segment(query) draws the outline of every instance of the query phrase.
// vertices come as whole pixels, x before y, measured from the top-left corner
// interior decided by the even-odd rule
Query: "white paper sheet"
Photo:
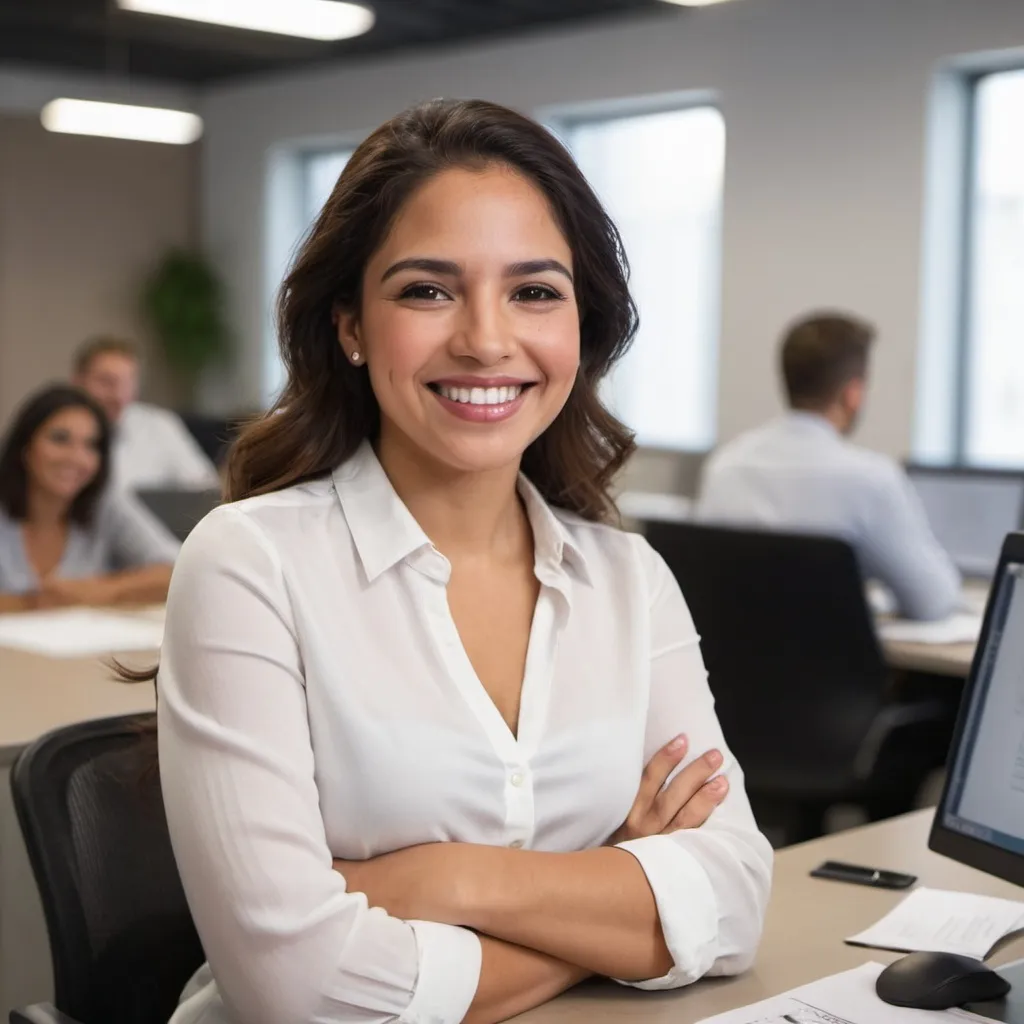
[[[68,658],[158,649],[161,645],[163,634],[163,617],[153,612],[139,615],[84,608],[0,615],[0,646],[15,648],[53,657]]]
[[[875,993],[875,981],[883,969],[883,964],[872,962],[858,968],[817,981],[782,995],[739,1009],[705,1019],[697,1024],[952,1024],[965,1021],[981,1021],[979,1017],[961,1010],[927,1011],[892,1006],[883,1002]]]
[[[945,619],[932,622],[920,622],[904,620],[895,620],[879,624],[879,633],[883,640],[894,642],[903,642],[938,645],[976,642],[980,634],[982,615],[959,611]]]
[[[956,953],[983,959],[1001,938],[1024,927],[1024,902],[923,887],[910,894],[894,909],[870,928],[845,940],[849,943],[906,952],[919,950]]]

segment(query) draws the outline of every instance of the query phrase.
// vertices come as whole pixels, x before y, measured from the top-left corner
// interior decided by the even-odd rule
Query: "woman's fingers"
[[[680,734],[655,753],[644,769],[636,798],[633,805],[634,810],[645,815],[654,803],[672,771],[686,755],[688,747],[688,737]]]
[[[694,829],[704,824],[728,793],[729,783],[725,776],[718,776],[702,786],[697,792],[680,810],[663,831],[667,833],[682,829]]]
[[[718,750],[712,750],[695,760],[680,772],[663,791],[659,793],[654,802],[654,811],[660,826],[659,831],[667,827],[697,794],[722,763],[722,755]]]

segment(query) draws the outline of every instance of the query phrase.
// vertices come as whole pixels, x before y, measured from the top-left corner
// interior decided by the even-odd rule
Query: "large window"
[[[332,150],[309,153],[304,156],[302,166],[302,212],[305,230],[317,215],[332,191],[337,180],[354,151],[350,148]]]
[[[633,348],[610,379],[607,396],[617,415],[635,431],[640,444],[675,449],[705,450],[715,442],[721,217],[726,127],[716,107],[700,106],[601,117],[553,118],[552,127],[567,144],[621,232],[632,271],[631,288],[640,311],[640,329]]]
[[[974,93],[966,237],[959,429],[960,460],[975,464],[1024,466],[1024,128],[1024,70],[987,75],[978,80]]]

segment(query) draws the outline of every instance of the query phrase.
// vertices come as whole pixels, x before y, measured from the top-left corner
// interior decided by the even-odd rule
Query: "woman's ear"
[[[356,314],[336,306],[332,311],[332,318],[335,328],[337,338],[347,358],[355,365],[360,365],[365,359],[365,354],[362,350],[360,325]]]

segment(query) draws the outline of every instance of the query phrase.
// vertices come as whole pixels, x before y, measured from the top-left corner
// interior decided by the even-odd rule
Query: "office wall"
[[[33,113],[12,113],[13,103],[0,113],[0,421],[4,421],[24,395],[41,383],[66,374],[71,351],[86,334],[99,331],[122,333],[147,341],[137,315],[137,289],[146,272],[169,245],[193,243],[198,236],[199,147],[176,147],[47,133],[38,122],[38,106]],[[147,377],[147,393],[159,401],[174,398],[155,353]],[[13,87],[0,97],[12,97]]]
[[[247,353],[233,388],[250,401],[259,396],[266,303],[263,260],[267,156],[284,144],[360,135],[408,103],[439,95],[482,96],[526,109],[680,90],[716,90],[728,129],[718,432],[724,439],[776,412],[780,402],[773,384],[773,340],[788,317],[815,305],[847,306],[875,320],[882,328],[871,405],[861,436],[865,442],[895,455],[908,451],[918,330],[926,112],[931,80],[939,64],[950,55],[1024,45],[1024,7],[1019,0],[743,0],[734,4],[688,11],[667,7],[663,15],[492,45],[361,62],[211,90],[200,103],[208,127],[203,170],[203,236],[227,272]]]

